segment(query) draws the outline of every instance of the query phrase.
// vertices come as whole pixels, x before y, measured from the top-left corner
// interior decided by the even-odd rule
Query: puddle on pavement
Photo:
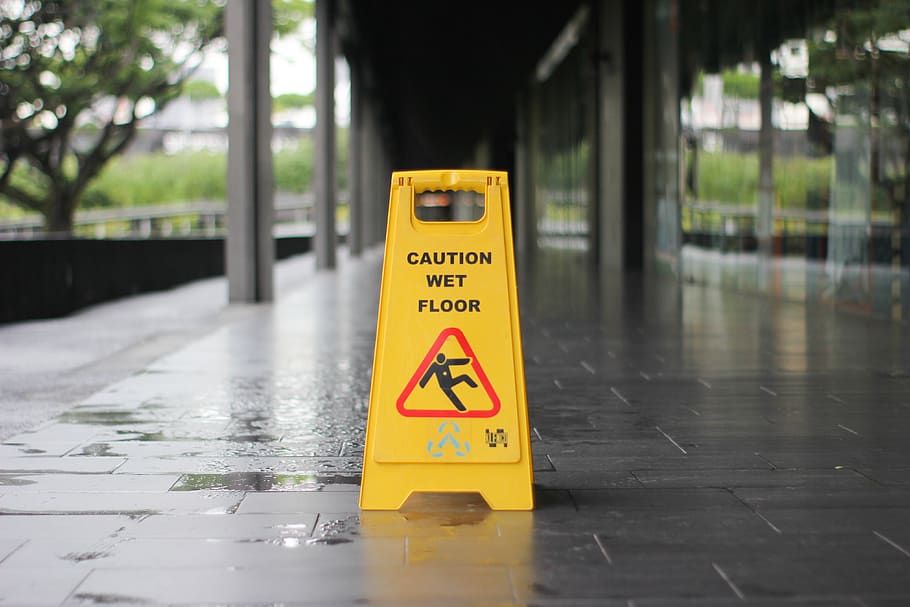
[[[284,474],[268,472],[231,472],[218,474],[184,474],[170,490],[175,491],[219,490],[244,491],[320,491],[332,485],[360,485],[360,475],[321,475],[305,473]]]
[[[138,416],[136,411],[132,410],[125,411],[121,410],[84,410],[79,408],[65,412],[59,416],[59,421],[66,423],[96,425],[118,425],[144,423],[154,423],[156,420],[146,420]]]
[[[223,439],[229,442],[244,443],[272,443],[278,441],[280,437],[269,434],[234,434]]]
[[[353,540],[349,538],[341,537],[320,537],[316,538],[312,538],[306,542],[309,545],[337,545],[349,543],[353,542]]]
[[[126,430],[118,430],[115,434],[126,437],[122,440],[124,441],[155,442],[161,442],[169,440],[162,431],[152,432],[145,432]],[[198,439],[192,438],[188,440],[202,440]],[[184,441],[188,439],[180,439]]]
[[[344,518],[324,520],[314,531],[314,537],[306,541],[308,545],[337,545],[350,543],[354,541],[352,537],[360,535],[361,523],[360,516],[355,514]]]
[[[77,593],[73,598],[80,602],[77,604],[92,605],[135,605],[148,604],[149,601],[139,598],[121,595],[90,593]]]
[[[81,452],[73,455],[84,456],[115,457],[125,457],[125,455],[114,451],[111,445],[107,443],[94,443],[83,447]]]
[[[244,539],[236,540],[236,543],[243,544],[263,544],[276,546],[293,549],[309,544],[308,540],[297,537],[283,537],[281,538],[275,538],[265,539],[261,538],[253,539]]]
[[[0,477],[0,486],[25,486],[35,484],[38,482],[17,476],[10,476],[4,475]]]
[[[111,553],[103,551],[96,551],[94,552],[70,553],[63,556],[62,559],[63,560],[79,563],[87,561],[102,559],[109,557]]]

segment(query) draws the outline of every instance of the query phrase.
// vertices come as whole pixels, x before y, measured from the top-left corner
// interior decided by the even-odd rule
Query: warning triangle
[[[487,418],[497,416],[501,407],[500,400],[462,331],[454,326],[443,330],[436,339],[399,396],[396,403],[398,412],[405,417],[472,418]]]

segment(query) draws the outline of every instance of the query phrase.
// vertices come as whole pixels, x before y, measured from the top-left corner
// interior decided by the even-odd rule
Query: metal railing
[[[224,200],[198,200],[192,201],[144,206],[79,210],[74,216],[74,233],[78,236],[97,238],[205,237],[223,236],[225,232],[227,207]],[[312,235],[315,231],[313,193],[276,192],[274,200],[275,219],[274,232],[276,236],[297,235]],[[44,234],[44,221],[41,215],[31,214],[20,218],[10,219],[0,219],[0,240],[41,238]],[[347,193],[342,191],[337,198],[339,207],[347,207]],[[338,230],[342,234],[347,224],[344,216],[338,220]]]

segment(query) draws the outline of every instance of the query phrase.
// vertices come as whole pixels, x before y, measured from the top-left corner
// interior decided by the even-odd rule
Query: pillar
[[[334,64],[335,60],[334,41],[333,0],[316,0],[316,88],[315,93],[317,120],[315,132],[314,167],[315,210],[316,229],[314,241],[317,269],[333,269],[336,264],[336,234],[335,219],[336,199],[335,160],[335,116],[334,95],[335,83]]]
[[[596,109],[597,193],[598,216],[597,235],[597,260],[600,268],[622,269],[625,264],[625,199],[624,180],[625,176],[624,153],[625,142],[624,123],[625,116],[623,4],[622,0],[605,0],[599,4],[597,41],[598,49]]]
[[[359,256],[365,248],[363,224],[364,220],[363,172],[362,168],[363,160],[363,108],[364,104],[361,79],[360,66],[351,61],[350,77],[351,91],[351,107],[348,143],[348,186],[349,224],[348,239],[349,251],[352,256]]]
[[[272,233],[273,215],[273,177],[271,143],[271,99],[269,75],[270,43],[273,29],[271,3],[252,0],[229,0],[225,13],[225,32],[229,47],[228,130],[229,145],[228,160],[228,227],[225,252],[230,302],[250,302],[271,301],[273,296],[274,241]]]

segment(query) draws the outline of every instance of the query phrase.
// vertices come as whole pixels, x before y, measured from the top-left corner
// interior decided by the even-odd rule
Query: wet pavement
[[[0,447],[0,605],[511,605],[572,606],[767,605],[896,606],[910,604],[910,333],[907,327],[779,301],[657,279],[630,277],[594,282],[572,252],[542,256],[519,277],[537,502],[535,512],[490,512],[477,496],[422,495],[400,512],[359,512],[357,505],[382,253],[374,250],[358,261],[341,256],[339,270],[309,274],[307,280],[285,291],[277,303],[214,314],[195,333],[158,350],[133,373],[69,402],[60,416],[7,438]]]

